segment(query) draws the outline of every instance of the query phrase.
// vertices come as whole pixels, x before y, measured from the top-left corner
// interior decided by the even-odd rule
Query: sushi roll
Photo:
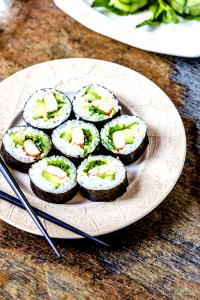
[[[121,109],[118,102],[117,98],[108,90],[104,87],[97,84],[92,84],[83,88],[79,91],[76,94],[73,101],[73,110],[76,117],[81,119],[85,121],[95,123],[96,126],[101,126],[111,119],[115,116],[120,115],[120,111]]]
[[[144,120],[137,116],[123,115],[114,119],[106,124],[102,129],[100,134],[101,138],[101,142],[104,147],[111,153],[115,156],[119,158],[126,166],[136,161],[143,153],[147,147],[149,142],[148,143],[147,127]]]
[[[77,178],[76,167],[71,161],[66,158],[62,156],[51,156],[44,159],[32,165],[29,171],[30,183],[32,190],[36,196],[48,202],[55,203],[63,203],[72,199],[76,195],[77,191]]]
[[[100,142],[99,133],[96,127],[92,124],[77,120],[71,120],[61,125],[53,131],[52,136],[52,140],[54,147],[58,150],[63,154],[69,158],[75,163],[80,163],[84,157],[93,152],[99,143]]]
[[[97,155],[95,156],[90,156],[84,160],[78,168],[77,173],[77,180],[80,187],[80,191],[83,196],[88,199],[92,201],[111,201],[123,195],[126,191],[128,184],[126,170],[124,166],[121,161],[111,156]]]
[[[71,103],[68,97],[61,92],[55,89],[51,88],[46,88],[39,90],[35,91],[30,97],[26,103],[23,110],[23,117],[26,122],[27,123],[36,128],[42,129],[46,131],[50,131],[68,119],[71,113],[72,108]]]
[[[14,127],[8,130],[3,137],[1,149],[1,154],[5,162],[11,167],[19,171],[23,172],[27,172],[31,165],[35,162],[47,156],[47,155],[51,149],[51,141],[49,136],[42,131],[28,126],[17,126],[19,127]]]

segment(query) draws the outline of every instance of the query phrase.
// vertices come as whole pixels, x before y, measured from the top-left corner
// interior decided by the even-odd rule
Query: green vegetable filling
[[[44,178],[45,179],[56,189],[63,183],[63,180],[54,175],[51,174],[45,171],[44,172],[43,170],[42,175]]]
[[[103,179],[108,179],[112,181],[113,180],[115,180],[115,172],[113,171],[108,172],[110,171],[106,172],[102,174],[101,174],[97,176]]]
[[[23,144],[25,140],[24,130],[20,130],[18,131],[14,133],[15,132],[11,132],[10,131],[9,136],[13,138],[13,141],[15,145],[15,147],[19,146],[23,146]]]
[[[42,175],[55,189],[59,188],[60,185],[63,184],[63,179],[58,177],[58,176],[51,174],[46,171],[44,171],[43,170]],[[47,161],[47,164],[53,166],[57,167],[64,171],[66,173],[67,177],[70,177],[71,172],[71,168],[70,167],[67,163],[60,159],[55,159],[57,160],[51,160]]]
[[[91,102],[95,100],[99,100],[103,98],[95,91],[93,87],[90,86],[85,90],[85,94],[84,92],[83,96],[86,101],[90,103]]]
[[[69,165],[64,161],[60,159],[55,159],[57,160],[51,160],[47,161],[47,164],[50,165],[58,167],[64,171],[67,175],[69,177],[70,177],[71,171],[71,169]]]
[[[107,164],[107,161],[105,160],[92,160],[88,162],[84,170],[83,171],[83,172],[88,174],[89,171],[95,167],[100,166]]]
[[[84,152],[83,157],[87,156],[88,153],[91,147],[93,141],[95,137],[93,135],[90,130],[83,128],[84,136],[84,144],[83,149],[84,147]]]
[[[102,172],[101,171],[101,166],[106,165],[108,165],[108,162],[105,160],[94,160],[89,162],[83,172],[87,174],[89,174],[91,170],[95,169],[97,173],[96,176],[97,176],[103,179],[115,180],[115,170],[109,170]]]
[[[60,134],[60,138],[61,138],[70,143],[72,139],[72,134],[70,129],[69,129],[65,131]]]
[[[63,107],[67,102],[67,101],[62,94],[58,92],[54,92],[53,94],[56,100],[58,105],[58,109],[52,112],[48,112],[46,111],[46,107],[44,99],[38,99],[33,107],[33,119],[35,119],[36,120],[41,118],[45,120],[43,121],[47,121],[50,119],[54,118],[62,113],[62,109]]]
[[[116,131],[120,131],[126,130],[126,132],[125,135],[125,140],[126,144],[133,144],[134,142],[134,131],[135,127],[139,124],[136,122],[133,123],[129,125],[127,125],[120,123],[118,123],[114,126],[109,127],[109,128],[106,134],[106,138],[104,141],[104,143],[108,150],[116,150],[115,146],[113,142],[113,135]],[[128,130],[125,129],[130,129]]]
[[[106,113],[101,110],[97,107],[91,104],[95,100],[103,100],[101,96],[95,91],[93,87],[89,86],[85,91],[85,93],[83,95],[84,100],[91,105],[87,106],[88,109],[92,116],[93,115],[98,115],[99,119],[104,119],[105,115],[107,115]],[[115,113],[114,108],[112,111],[112,116]]]
[[[26,135],[26,139],[30,138],[37,147],[38,148],[44,152],[46,150],[46,146],[47,140],[44,138],[38,135],[36,136],[30,135]]]
[[[93,141],[95,137],[93,135],[91,131],[85,128],[82,128],[84,135],[84,143],[83,148],[84,152],[83,153],[83,157],[87,156],[88,153],[91,147]],[[72,137],[71,128],[68,128],[68,129],[60,134],[60,138],[61,138],[68,142],[69,144],[72,140]]]
[[[91,113],[91,115],[97,114],[101,120],[101,118],[105,118],[104,117],[106,114],[102,111],[100,110],[96,107],[92,105],[90,105],[89,108],[88,108]]]
[[[41,152],[42,152],[39,157],[41,158],[48,149],[49,141],[47,137],[36,134],[36,135],[28,133],[24,133],[24,130],[20,130],[16,132],[11,132],[10,131],[9,136],[13,138],[13,141],[15,145],[15,147],[23,147],[24,142],[29,139],[32,140],[32,141]]]

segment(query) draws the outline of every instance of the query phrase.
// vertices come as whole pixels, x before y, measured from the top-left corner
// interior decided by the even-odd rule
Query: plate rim
[[[184,152],[182,153],[182,157],[181,159],[182,163],[179,167],[179,171],[173,181],[169,184],[167,189],[162,193],[155,203],[143,212],[138,215],[134,220],[130,220],[130,222],[126,222],[123,226],[119,225],[120,226],[115,226],[115,229],[102,231],[98,233],[92,235],[95,236],[107,234],[118,230],[128,226],[131,224],[136,222],[148,214],[153,210],[163,201],[173,188],[175,185],[182,171],[184,165],[186,154],[186,136],[185,131],[182,120],[175,106],[169,97],[164,93],[162,89],[152,81],[143,75],[136,71],[124,66],[114,63],[102,60],[97,59],[81,58],[70,58],[68,59],[59,59],[52,61],[43,62],[29,67],[19,71],[9,77],[1,82],[0,85],[10,78],[22,72],[27,72],[28,69],[53,62],[54,63],[64,61],[83,61],[81,60],[87,61],[91,61],[100,63],[104,63],[117,66],[134,72],[142,78],[148,81],[153,85],[159,90],[162,91],[168,100],[175,110],[176,112],[176,117],[178,117],[181,125],[182,125],[182,130],[183,136],[182,136],[184,144],[182,148],[184,147]],[[10,219],[5,218],[0,215],[1,219],[13,226],[27,232],[38,235],[42,235],[39,233],[37,233],[33,230],[23,228],[14,222]],[[66,237],[62,237],[64,239],[72,239],[83,238],[79,236],[74,235],[76,236]],[[19,112],[20,111],[16,111],[15,115],[11,117],[14,119],[14,118]],[[60,237],[54,236],[52,235],[53,238],[60,238]],[[96,204],[95,203],[91,203],[91,206]]]
[[[174,43],[174,38],[171,41],[163,39],[161,44],[159,37],[157,40],[157,34],[153,34],[150,32],[141,31],[141,28],[136,29],[134,28],[127,28],[121,24],[96,10],[92,8],[83,0],[65,0],[67,1],[59,0],[54,0],[55,5],[74,19],[89,29],[93,31],[128,45],[144,50],[157,53],[175,56],[188,57],[194,58],[196,57],[200,57],[200,42],[198,48],[196,42],[196,37],[194,40],[190,34],[190,37],[193,40],[185,44],[185,35],[182,35],[183,38],[179,38],[177,48],[176,46],[176,50],[173,45]],[[196,22],[194,21],[186,21],[189,22]],[[163,25],[168,26],[173,24]],[[77,11],[77,5],[79,8]],[[85,17],[87,14],[87,18]],[[196,49],[194,45],[197,47]]]

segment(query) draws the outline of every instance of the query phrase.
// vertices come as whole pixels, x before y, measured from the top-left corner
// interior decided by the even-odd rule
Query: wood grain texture
[[[108,242],[113,244],[113,250],[109,251],[97,248],[84,240],[76,241],[57,240],[56,244],[64,256],[62,261],[53,258],[45,241],[41,238],[19,230],[1,221],[0,226],[0,299],[12,300],[19,299],[54,299],[58,300],[75,299],[118,299],[122,300],[171,299],[199,299],[200,289],[200,270],[199,218],[200,174],[199,170],[200,138],[199,96],[200,92],[199,74],[200,70],[200,59],[193,59],[171,58],[166,56],[158,55],[132,48],[91,32],[58,10],[50,0],[14,0],[12,5],[0,20],[0,78],[4,79],[17,71],[33,64],[52,59],[74,57],[87,57],[103,59],[118,63],[140,72],[158,84],[170,97],[176,105],[183,119],[187,137],[187,153],[185,165],[181,177],[173,190],[163,203],[145,218],[124,229],[104,237]],[[5,103],[8,111],[12,113],[13,108]]]

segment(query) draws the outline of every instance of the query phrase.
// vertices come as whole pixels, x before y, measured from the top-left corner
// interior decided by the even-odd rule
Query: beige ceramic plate
[[[1,135],[9,126],[13,126],[22,122],[21,111],[26,100],[32,92],[39,88],[48,87],[56,87],[72,96],[74,92],[84,85],[91,83],[98,83],[110,89],[121,101],[124,111],[130,111],[144,118],[147,123],[150,143],[141,160],[128,168],[129,186],[127,192],[120,198],[110,203],[93,203],[78,196],[69,203],[62,205],[49,204],[37,198],[30,190],[28,176],[12,171],[32,205],[69,223],[93,235],[99,235],[111,232],[124,227],[140,219],[156,207],[168,194],[175,184],[181,172],[184,163],[186,148],[186,141],[184,129],[181,119],[176,109],[170,100],[162,90],[146,78],[134,71],[119,65],[103,61],[88,59],[67,59],[48,62],[36,65],[21,71],[0,83],[0,103]],[[21,229],[36,234],[40,233],[26,211],[0,200],[0,217],[5,221]],[[44,224],[50,235],[57,238],[78,238],[78,236],[53,224],[43,220]],[[13,194],[2,176],[0,182],[0,190]]]

